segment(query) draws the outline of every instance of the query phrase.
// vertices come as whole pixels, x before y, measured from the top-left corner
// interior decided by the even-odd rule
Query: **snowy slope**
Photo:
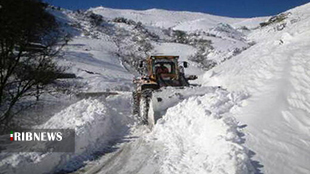
[[[61,64],[70,66],[70,71],[74,73],[79,77],[83,77],[83,81],[87,82],[88,84],[85,90],[90,91],[104,91],[107,89],[116,90],[121,90],[128,91],[131,87],[131,82],[133,78],[133,75],[128,73],[128,71],[123,67],[119,58],[112,53],[116,51],[116,47],[107,35],[106,35],[104,39],[96,40],[83,37],[81,38],[76,38],[65,47],[64,58],[65,58]]]
[[[0,154],[0,171],[6,173],[60,173],[64,172],[89,173],[212,173],[244,174],[249,173],[309,173],[310,142],[309,138],[310,102],[309,88],[310,82],[309,65],[310,27],[310,4],[290,10],[288,18],[281,22],[258,28],[259,23],[269,18],[236,19],[199,13],[170,11],[154,9],[142,11],[112,9],[100,7],[91,9],[85,12],[59,11],[51,11],[65,25],[64,29],[74,36],[65,49],[59,63],[70,67],[68,71],[75,73],[79,78],[74,81],[81,86],[78,90],[91,92],[118,91],[120,95],[107,97],[83,99],[57,113],[45,123],[38,126],[45,128],[73,128],[77,131],[76,144],[77,151],[73,154],[37,153]],[[152,130],[144,126],[139,126],[131,112],[131,91],[133,87],[131,82],[136,73],[130,63],[152,54],[162,54],[179,55],[182,61],[190,61],[190,67],[184,71],[188,74],[201,75],[202,79],[196,80],[207,87],[194,88],[199,92],[189,94],[190,89],[184,89],[183,94],[166,91],[166,97],[176,98]],[[220,65],[206,73],[192,58],[199,54],[203,54],[206,59],[215,61]],[[188,42],[179,43],[173,39],[173,30],[183,30],[187,32]],[[201,51],[207,45],[199,45],[194,39],[210,40],[213,49]],[[92,23],[92,16],[91,12],[101,15],[104,21],[97,26]],[[113,21],[117,16],[133,20],[135,24]],[[251,29],[245,32],[239,29],[244,26]],[[250,41],[256,41],[255,45],[251,47]],[[141,25],[136,24],[140,21]]]
[[[140,10],[141,11],[135,10],[114,9],[103,7],[95,7],[88,10],[95,12],[93,13],[99,14],[110,20],[119,17],[123,17],[137,21],[141,21],[143,24],[163,28],[171,28],[173,29],[186,31],[205,30],[209,29],[220,23],[226,23],[236,27],[246,26],[250,28],[257,27],[259,23],[269,18],[268,17],[246,18],[235,18],[225,17],[207,14],[203,13],[182,11],[171,11],[158,9]]]
[[[187,45],[194,47],[195,52],[190,55],[189,54],[183,59],[188,59],[191,57],[198,57],[202,55],[202,58],[197,58],[198,60],[190,59],[201,64],[202,64],[205,69],[209,69],[211,66],[208,64],[219,64],[251,46],[251,40],[247,40],[244,32],[241,28],[255,28],[259,26],[259,23],[265,21],[267,17],[244,19],[230,18],[200,13],[171,11],[154,9],[138,11],[134,10],[129,10],[111,9],[102,7],[98,7],[87,10],[88,13],[93,13],[102,16],[107,21],[108,25],[115,25],[115,19],[122,18],[133,23],[141,23],[145,31],[159,38],[160,39],[148,38],[144,38],[140,35],[140,41],[143,40],[149,43],[155,47],[159,43],[169,43],[174,42]],[[175,31],[179,30],[185,32],[184,41],[175,41]],[[121,24],[116,24],[117,27],[125,31],[131,30],[135,30],[136,26],[133,26]],[[125,46],[124,51],[133,50],[128,48],[128,44],[137,38],[135,37],[124,39]],[[147,55],[154,53],[154,51],[150,51]],[[134,35],[137,33],[132,33],[129,35]],[[205,44],[206,40],[209,44]],[[204,50],[200,49],[204,46]]]
[[[115,91],[119,91],[121,95],[109,97],[93,98],[83,99],[58,112],[44,123],[31,128],[54,129],[63,129],[70,128],[76,130],[75,147],[75,154],[61,153],[0,153],[0,173],[18,173],[33,174],[65,172],[69,172],[83,166],[85,161],[95,158],[96,153],[104,153],[109,150],[110,146],[121,140],[123,136],[127,135],[131,125],[135,122],[131,115],[131,92],[133,75],[125,68],[118,56],[114,54],[118,49],[110,36],[103,33],[99,33],[99,40],[83,34],[87,32],[94,34],[89,22],[83,21],[79,21],[80,27],[71,26],[78,21],[70,10],[61,12],[51,9],[51,13],[55,15],[58,21],[62,22],[64,30],[68,31],[72,36],[72,40],[64,48],[61,56],[58,60],[58,64],[68,67],[68,72],[74,73],[79,77],[68,81],[79,87],[74,92],[102,92],[108,90]],[[73,94],[72,99],[74,102],[77,98]],[[1,138],[6,138],[6,136],[1,136]],[[58,105],[63,103],[58,102]]]
[[[132,20],[136,21],[140,21],[144,24],[158,27],[167,28],[172,28],[176,29],[185,30],[207,29],[219,23],[228,23],[230,24],[241,21],[244,19],[239,19],[224,17],[216,16],[202,13],[186,12],[170,11],[158,9],[143,10],[139,11],[135,10],[127,10],[113,9],[102,7],[98,7],[90,9],[90,10],[107,18],[112,19],[118,17],[125,17]]]
[[[65,29],[69,30],[71,35],[73,36],[72,40],[63,50],[63,58],[59,60],[59,64],[69,67],[69,71],[74,73],[83,80],[79,83],[87,83],[84,87],[83,91],[93,91],[95,92],[109,90],[114,90],[129,91],[131,87],[131,82],[134,76],[128,72],[128,71],[123,65],[119,57],[115,54],[118,48],[113,40],[112,36],[105,33],[96,31],[91,25],[89,21],[80,20],[70,11],[66,11],[61,13],[57,12],[55,15],[58,17],[65,14],[66,18],[63,22]],[[73,32],[70,30],[78,30],[80,33]],[[77,24],[81,27],[76,27],[72,24]],[[70,24],[71,26],[65,26]],[[93,38],[95,34],[96,38]]]
[[[220,66],[205,74],[204,81],[206,85],[221,85],[229,90],[246,92],[251,96],[244,108],[234,113],[237,119],[247,125],[246,130],[246,145],[255,152],[254,159],[258,160],[262,168],[263,173],[310,173],[310,141],[309,137],[310,127],[310,68],[310,53],[309,49],[310,45],[310,4],[305,5],[288,11],[292,14],[290,14],[287,19],[280,23],[265,27],[252,33],[249,37],[256,40],[258,44],[247,50],[238,56],[226,62]],[[282,30],[278,31],[279,26],[284,23],[286,27]]]

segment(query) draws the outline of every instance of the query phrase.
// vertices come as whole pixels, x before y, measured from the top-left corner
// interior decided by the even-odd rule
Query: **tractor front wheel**
[[[151,90],[143,90],[140,97],[139,106],[139,114],[140,122],[141,120],[142,124],[146,124],[147,126],[148,122],[148,115],[150,103],[151,97]]]

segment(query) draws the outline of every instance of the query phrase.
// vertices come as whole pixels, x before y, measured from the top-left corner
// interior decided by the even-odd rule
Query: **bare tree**
[[[58,74],[63,70],[59,68],[53,60],[53,58],[58,54],[61,40],[65,40],[54,17],[46,11],[47,5],[38,0],[0,0],[1,9],[0,10],[0,123],[7,123],[12,119],[14,106],[23,98],[29,96],[36,96],[40,93],[38,91],[51,82],[56,79]],[[54,48],[58,46],[58,50]]]

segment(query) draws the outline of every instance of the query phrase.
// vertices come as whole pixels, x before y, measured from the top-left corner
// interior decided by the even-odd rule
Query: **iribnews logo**
[[[48,141],[62,141],[63,137],[63,136],[62,132],[18,132],[10,131],[10,140],[13,141],[43,141],[41,142]]]
[[[69,153],[75,152],[75,129],[70,129],[18,129],[10,131],[10,135],[1,136],[0,137],[0,153],[3,152],[58,152],[71,152]],[[10,136],[10,140],[8,137]]]

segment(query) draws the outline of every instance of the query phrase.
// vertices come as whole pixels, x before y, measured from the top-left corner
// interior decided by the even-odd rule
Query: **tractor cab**
[[[148,75],[152,80],[156,81],[159,86],[182,86],[180,83],[179,79],[179,75],[178,56],[152,56],[147,60],[148,62]]]
[[[142,77],[140,80],[134,80],[134,82],[141,90],[149,88],[152,89],[158,89],[162,87],[171,86],[189,86],[188,80],[184,75],[184,71],[182,71],[182,68],[186,68],[187,66],[187,62],[183,62],[183,66],[184,67],[178,67],[180,66],[178,62],[179,56],[149,56],[145,61],[141,61],[140,64],[140,68],[146,67],[147,73],[147,75]],[[144,66],[145,64],[146,62],[146,66]]]
[[[150,57],[148,61],[149,61],[148,65],[149,65],[148,69],[149,75],[151,78],[156,79],[160,76],[163,78],[178,79],[178,56],[170,56],[160,57],[156,56],[156,58],[154,57]]]

